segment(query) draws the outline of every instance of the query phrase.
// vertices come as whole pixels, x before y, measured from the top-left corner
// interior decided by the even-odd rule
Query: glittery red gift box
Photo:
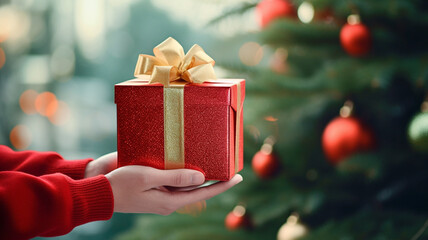
[[[184,122],[184,167],[198,170],[204,173],[207,180],[218,180],[225,181],[230,179],[243,168],[243,110],[242,106],[245,96],[245,80],[220,79],[215,82],[208,82],[201,84],[188,84],[184,86],[183,110]],[[142,165],[165,169],[164,124],[164,92],[163,85],[157,83],[148,85],[147,81],[135,79],[123,82],[115,85],[115,102],[117,106],[117,133],[118,167],[129,165]],[[237,124],[239,127],[238,132],[238,143],[235,141]],[[238,147],[238,153],[234,153],[236,143]],[[241,118],[236,125],[237,115]],[[240,157],[235,160],[235,154]]]

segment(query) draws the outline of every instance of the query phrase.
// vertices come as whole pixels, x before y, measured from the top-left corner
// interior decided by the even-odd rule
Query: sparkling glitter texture
[[[235,139],[236,111],[243,111],[242,107],[245,96],[245,80],[224,80],[220,79],[215,82],[209,82],[202,84],[188,84],[184,86],[183,108],[184,126],[184,167],[201,171],[205,174],[207,180],[216,180],[227,181],[235,175]],[[149,84],[145,81],[137,80],[129,80],[115,85],[115,100],[117,107],[118,166],[131,165],[142,165],[165,169],[164,112],[164,90],[162,84]],[[237,171],[243,169],[243,120],[241,116],[239,127],[239,155]],[[236,81],[240,81],[240,104],[237,103],[238,99],[238,90]],[[238,104],[242,109],[237,109]]]

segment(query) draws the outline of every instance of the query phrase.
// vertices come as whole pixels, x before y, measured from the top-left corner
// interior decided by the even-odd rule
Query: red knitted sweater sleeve
[[[57,153],[42,153],[31,151],[15,152],[4,146],[0,146],[0,236],[5,239],[27,239],[37,236],[54,236],[66,234],[77,226],[91,221],[111,219],[113,211],[113,194],[109,183],[106,177],[102,175],[86,179],[82,179],[86,165],[90,160],[79,160],[69,161],[63,160]],[[52,173],[59,170],[63,173]]]
[[[83,178],[86,166],[92,159],[89,159],[66,161],[57,153],[53,152],[38,152],[29,150],[27,151],[14,151],[8,147],[0,144],[0,171],[18,171],[27,173],[35,176],[39,176],[52,173],[62,173],[74,179],[79,179]]]

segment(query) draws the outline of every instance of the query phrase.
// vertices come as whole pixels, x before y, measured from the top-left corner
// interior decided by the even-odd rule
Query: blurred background
[[[114,101],[114,84],[133,78],[134,69],[139,53],[152,54],[152,48],[170,36],[180,42],[186,51],[197,42],[216,62],[215,72],[219,78],[245,78],[247,91],[244,107],[245,155],[244,182],[226,193],[167,217],[131,214],[115,214],[111,220],[86,224],[57,239],[396,239],[428,239],[428,193],[428,98],[428,3],[423,0],[349,0],[345,1],[333,0],[183,0],[179,1],[159,0],[37,0],[1,0],[0,5],[0,143],[19,150],[57,151],[67,159],[94,158],[116,150],[116,111]]]

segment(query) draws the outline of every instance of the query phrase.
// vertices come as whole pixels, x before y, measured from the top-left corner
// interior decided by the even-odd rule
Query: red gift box
[[[243,168],[243,103],[245,96],[245,79],[220,79],[200,84],[185,84],[182,88],[182,112],[183,124],[181,137],[169,136],[171,120],[177,117],[177,113],[172,114],[164,111],[169,108],[165,103],[166,92],[174,87],[165,88],[162,84],[156,83],[149,84],[147,80],[135,79],[115,84],[115,102],[117,106],[117,127],[118,167],[129,165],[142,165],[154,167],[159,169],[182,168],[194,169],[203,172],[207,180],[216,180],[227,181]],[[182,144],[182,156],[172,162],[169,156],[172,147]],[[175,163],[177,160],[183,164]]]

